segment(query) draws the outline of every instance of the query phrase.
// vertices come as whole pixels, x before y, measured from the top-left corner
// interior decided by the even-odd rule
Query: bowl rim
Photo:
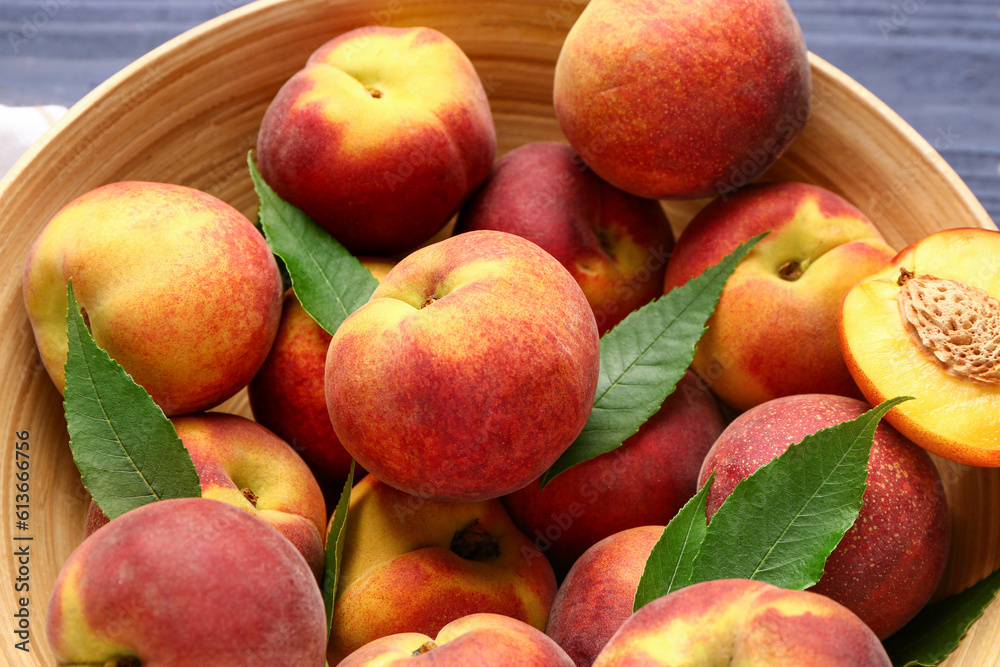
[[[142,76],[145,71],[165,63],[178,46],[232,29],[235,24],[242,20],[287,4],[290,0],[257,0],[222,14],[191,28],[147,53],[115,73],[78,101],[37,141],[29,148],[0,181],[0,211],[9,191],[14,191],[23,174],[30,178],[31,168],[46,151],[95,104],[108,97],[118,88],[126,86]],[[989,229],[997,229],[997,225],[965,182],[932,145],[887,104],[851,77],[812,51],[807,52],[814,79],[817,73],[839,84],[866,108],[885,128],[889,128],[905,143],[922,156],[926,164],[961,200],[977,225]]]

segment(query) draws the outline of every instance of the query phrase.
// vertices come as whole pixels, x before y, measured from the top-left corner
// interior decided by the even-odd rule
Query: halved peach
[[[1000,262],[1000,232],[981,229],[954,229],[938,232],[900,251],[889,267],[861,281],[845,296],[840,321],[841,346],[849,371],[870,403],[905,394],[916,398],[891,410],[885,418],[902,434],[931,452],[961,464],[1000,467]]]

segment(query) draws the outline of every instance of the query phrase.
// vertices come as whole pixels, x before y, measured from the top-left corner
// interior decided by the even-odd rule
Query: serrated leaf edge
[[[301,213],[303,220],[316,224],[305,212],[280,197],[262,178],[250,151],[247,156],[247,161],[255,191],[259,199],[258,216],[262,230],[272,252],[281,258],[285,265],[292,283],[292,289],[298,295],[296,288],[296,271],[292,270],[285,252],[280,252],[273,247],[272,239],[274,232],[271,219],[272,215],[277,216],[288,226],[297,225],[299,222],[290,222],[286,216],[281,215],[279,202]],[[292,241],[298,251],[295,255],[297,259],[307,258],[314,268],[314,275],[321,276],[331,300],[335,302],[343,316],[341,321],[353,312],[345,302],[314,253],[297,235],[289,234],[287,239]],[[305,311],[328,333],[332,335],[337,328],[333,323],[324,321],[322,316],[318,317],[308,300],[300,297],[299,301]],[[334,237],[330,235],[331,242],[340,245]]]
[[[108,414],[102,398],[100,389],[94,381],[91,360],[93,354],[108,360],[109,365],[119,370],[131,382],[145,391],[119,363],[97,344],[83,320],[72,284],[72,277],[67,280],[67,341],[75,335],[75,340],[78,344],[81,358],[87,369],[87,378],[93,388],[94,396],[109,428],[115,435],[115,440],[124,455],[130,462],[137,475],[149,490],[149,494],[138,496],[108,496],[122,499],[151,497],[154,502],[163,499],[141,467],[137,463],[125,445],[115,425]],[[111,512],[102,507],[92,492],[79,465],[79,448],[77,439],[70,437],[69,445],[74,464],[81,473],[81,481],[98,506],[109,520],[121,515],[117,512]],[[151,401],[157,412],[169,426],[173,430],[177,448],[186,454],[192,470],[195,470],[190,455],[160,406]],[[68,398],[64,397],[63,407],[68,429],[69,419]],[[200,481],[195,472],[195,479],[200,497],[201,493]],[[67,367],[69,363],[69,353],[67,349]],[[64,376],[68,375],[64,367]],[[70,391],[67,384],[66,391]]]
[[[322,595],[326,612],[327,632],[328,639],[332,630],[333,612],[339,580],[346,533],[346,526],[355,470],[355,462],[352,458],[351,466],[335,511],[326,542],[326,560],[322,583]],[[331,553],[333,557],[331,568]]]
[[[726,282],[736,267],[768,232],[757,235],[741,244],[718,263],[710,267],[678,288],[632,312],[602,338],[602,359],[605,344],[615,343],[621,334],[615,335],[629,321],[639,317],[638,313],[658,307],[668,299],[679,300],[683,297],[688,300],[665,327],[619,375],[613,379],[603,371],[604,363],[600,374],[611,382],[600,395],[596,395],[592,412],[606,410],[599,405],[611,390],[619,386],[621,380],[681,318],[684,313],[709,290],[717,290],[720,296]],[[648,415],[636,428],[623,437],[616,447],[594,453],[569,465],[562,463],[566,454],[586,431],[591,420],[589,417],[580,435],[539,478],[539,491],[556,477],[574,466],[616,449],[641,428],[642,424],[652,415]],[[672,393],[694,357],[697,341],[692,345],[683,368],[679,373],[665,372],[666,376],[678,375],[670,385],[663,400]],[[693,283],[705,279],[704,287],[696,292]],[[706,324],[713,313],[719,297],[717,296],[711,310],[705,320]],[[723,273],[727,279],[716,285],[717,278]],[[702,336],[708,327],[703,324],[700,331]]]
[[[700,548],[703,539],[696,544],[692,543],[691,538],[696,522],[700,519],[703,527],[707,528],[707,520],[705,514],[708,493],[714,480],[714,471],[699,491],[689,499],[665,527],[663,532],[655,544],[645,564],[633,598],[633,613],[653,600],[640,604],[639,593],[647,576],[647,570],[662,542],[667,549],[664,540],[669,538],[671,534],[670,530],[675,521],[684,521],[689,513],[691,518],[687,523],[683,541],[677,559],[664,591],[659,598],[683,587],[685,584],[675,587],[680,568],[684,560],[684,555],[689,551],[689,546],[693,547],[695,555]]]
[[[882,418],[890,410],[905,401],[913,399],[908,396],[899,396],[885,401],[851,421],[860,428],[858,434],[844,452],[834,469],[839,469],[844,459],[870,430],[869,438],[873,437],[874,432]],[[810,440],[814,439],[821,433],[842,426],[838,424],[820,430],[813,434],[807,435],[798,443],[793,444],[782,454],[759,468],[752,474],[739,482],[730,495],[725,499],[717,512],[722,511],[722,507],[731,502],[736,502],[744,495],[737,493],[741,486],[745,489],[751,484],[758,484],[768,473],[761,474],[765,469],[769,469],[780,461],[795,448]],[[780,542],[780,535],[756,565],[751,575],[745,578],[753,579],[762,571],[761,566],[767,561],[769,556]],[[716,577],[705,577],[703,572],[699,575],[699,568],[698,563],[702,560],[700,551],[694,562],[694,574],[692,578],[692,583],[713,579]],[[785,534],[796,517],[802,516],[802,508],[806,507],[815,495],[815,491],[812,496],[804,502],[797,512],[788,522],[781,534]],[[838,545],[834,544],[829,550],[824,549],[816,556],[823,556],[823,564]],[[709,522],[704,542],[708,541],[713,532],[713,522]],[[824,483],[837,475],[832,473],[824,479]],[[816,583],[814,581],[803,586],[805,588]],[[863,498],[863,491],[867,482],[864,483],[861,494]],[[859,497],[858,507],[860,511],[861,501]]]

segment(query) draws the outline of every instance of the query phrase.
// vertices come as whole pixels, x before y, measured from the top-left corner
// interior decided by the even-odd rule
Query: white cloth
[[[12,107],[0,105],[0,179],[4,176],[26,150],[38,139],[68,110],[64,107],[53,105],[30,107]]]

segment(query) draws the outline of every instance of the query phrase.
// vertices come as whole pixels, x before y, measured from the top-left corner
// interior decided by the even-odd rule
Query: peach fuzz
[[[754,179],[773,163],[801,132],[810,111],[811,77],[805,43],[796,20],[786,0],[597,0],[589,3],[568,33],[555,68],[554,110],[566,138],[596,173],[616,187],[639,196],[653,198],[687,198],[723,194]]]
[[[636,666],[691,667],[749,667],[759,665],[771,667],[799,667],[803,665],[822,665],[826,667],[889,667],[891,663],[877,637],[850,611],[826,597],[815,593],[782,589],[759,581],[728,579],[705,582],[686,587],[653,601],[638,611],[616,632],[594,663],[594,667]]]
[[[349,472],[351,457],[343,448],[333,429],[326,406],[324,390],[325,361],[331,337],[302,307],[290,288],[285,294],[283,309],[277,335],[266,360],[248,387],[248,398],[255,419],[293,447],[309,466],[329,499],[331,506],[335,504]],[[381,280],[395,264],[389,259],[359,258],[377,280]],[[364,470],[356,467],[355,480],[363,476]]]
[[[867,483],[859,516],[827,559],[823,576],[811,590],[829,596],[855,613],[883,640],[901,627],[929,601],[943,574],[950,548],[951,526],[943,483],[929,455],[884,422],[877,427],[868,465]],[[870,408],[864,401],[829,395],[798,395],[772,400],[740,415],[725,430],[706,457],[698,481],[703,485],[713,471],[716,476],[706,502],[706,513],[710,519],[737,483],[805,437],[823,428],[859,417]]]
[[[326,513],[324,499],[316,480],[300,457],[285,443],[261,425],[242,417],[220,413],[207,413],[174,418],[172,422],[191,458],[199,477],[203,497],[221,501],[242,509],[273,527],[293,544],[304,557],[317,578],[321,577],[325,561],[325,536]],[[85,534],[89,535],[109,521],[92,500],[87,516]]]
[[[486,612],[510,616],[543,630],[556,589],[555,578],[547,561],[517,529],[498,500],[471,503],[447,503],[404,494],[368,475],[355,485],[351,495],[341,570],[328,655],[331,665],[372,640],[401,632],[415,632],[433,636],[450,622],[473,613]]]
[[[59,391],[65,387],[64,368],[67,352],[67,282],[72,277],[75,295],[96,342],[150,393],[167,415],[187,414],[216,406],[243,388],[262,365],[277,331],[281,306],[282,280],[272,254],[260,233],[244,216],[224,202],[200,191],[177,185],[137,182],[119,182],[97,188],[72,201],[51,219],[31,246],[24,272],[23,297],[42,360]]]
[[[602,334],[612,328],[632,311],[660,296],[667,263],[674,244],[671,228],[658,201],[633,196],[612,186],[592,172],[569,145],[553,142],[536,142],[515,149],[498,160],[488,180],[460,213],[455,232],[489,229],[517,234],[537,244],[556,258],[573,276],[580,285],[594,312],[598,327]]]
[[[539,630],[518,620],[497,614],[477,613],[455,620],[443,627],[434,639],[419,633],[404,633],[378,639],[357,650],[340,663],[337,667],[401,667],[408,664],[417,667],[464,667],[471,664],[480,667],[508,667],[515,664],[521,667],[572,667],[573,663],[561,648]]]
[[[553,602],[545,632],[570,655],[577,667],[589,667],[614,633],[632,615],[636,589],[652,549],[663,533],[664,526],[643,526],[621,531],[602,540],[590,548],[578,559],[561,585]]]
[[[697,215],[681,235],[667,269],[664,292],[669,292],[723,259],[742,242],[768,231],[730,275],[691,365],[723,402],[740,411],[777,397],[805,393],[825,393],[861,397],[841,355],[837,326],[841,303],[848,290],[861,279],[885,267],[895,254],[872,223],[855,207],[833,192],[808,184],[791,182],[754,185],[710,204]]]
[[[281,89],[264,115],[258,139],[258,159],[262,177],[282,198],[301,208],[352,252],[391,255],[414,248],[441,228],[489,174],[496,153],[496,135],[486,94],[471,61],[450,38],[431,28],[395,28],[372,26],[347,32],[323,45]]]
[[[1000,254],[1000,231],[979,229],[953,229],[938,232],[903,249],[888,267],[858,284],[845,297],[840,320],[840,342],[847,366],[868,400],[875,403],[901,394],[916,398],[892,409],[884,418],[904,435],[928,451],[960,464],[1000,467],[1000,274],[996,259]]]
[[[59,665],[140,664],[144,667],[244,667],[257,659],[276,667],[323,667],[325,644],[325,615],[322,597],[312,572],[299,552],[272,528],[243,511],[221,502],[200,497],[153,502],[123,515],[82,542],[70,556],[60,572],[49,601],[45,632]]]
[[[513,520],[547,557],[560,579],[587,549],[608,536],[636,526],[665,525],[696,492],[698,475],[703,459],[726,425],[716,399],[689,371],[656,413],[617,449],[576,465],[555,478],[541,491],[536,481],[502,499]]]
[[[455,236],[412,253],[393,268],[364,305],[349,316],[332,336],[326,363],[326,401],[335,432],[347,451],[370,473],[404,492],[445,500],[468,502],[496,498],[520,488],[542,475],[581,432],[593,406],[599,367],[599,342],[594,316],[578,284],[560,263],[538,246],[516,235],[495,231],[477,231]]]

